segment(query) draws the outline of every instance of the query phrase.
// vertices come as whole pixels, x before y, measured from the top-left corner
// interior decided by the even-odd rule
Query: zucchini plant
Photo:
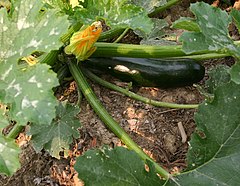
[[[0,125],[1,132],[0,139],[0,172],[11,176],[20,166],[18,157],[21,150],[16,144],[14,140],[24,126],[29,125],[28,135],[31,135],[31,142],[37,152],[45,148],[53,157],[60,158],[59,152],[63,150],[65,158],[73,138],[80,137],[76,129],[80,127],[80,123],[75,117],[79,110],[78,106],[74,106],[67,103],[60,103],[54,96],[53,88],[59,85],[57,75],[52,69],[56,69],[63,72],[61,63],[57,58],[59,55],[68,67],[79,88],[87,100],[101,119],[114,134],[119,137],[128,148],[119,147],[112,149],[106,147],[88,151],[77,159],[75,167],[80,179],[87,185],[110,185],[116,182],[120,185],[236,185],[240,182],[238,174],[240,170],[238,164],[240,155],[239,146],[239,107],[240,97],[238,88],[240,88],[239,67],[240,52],[238,44],[231,39],[228,32],[228,25],[234,20],[236,27],[240,28],[240,13],[233,9],[230,14],[202,2],[192,4],[190,8],[196,18],[182,18],[175,22],[173,27],[187,30],[180,38],[183,45],[154,46],[123,44],[97,42],[94,46],[89,33],[83,37],[82,31],[77,32],[82,25],[89,25],[96,21],[103,20],[112,29],[102,34],[102,38],[112,38],[120,33],[130,29],[135,30],[142,37],[146,37],[154,27],[153,21],[148,17],[165,9],[156,8],[151,12],[144,9],[145,4],[138,4],[130,3],[126,0],[90,0],[82,2],[76,7],[72,8],[70,4],[61,0],[46,1],[28,0],[24,1],[14,0],[11,4],[11,9],[1,8],[0,13]],[[230,68],[222,67],[212,72],[207,83],[209,93],[214,99],[204,101],[199,105],[183,105],[167,103],[161,103],[140,97],[129,91],[124,91],[120,88],[100,80],[103,85],[150,104],[174,108],[198,108],[195,118],[197,128],[189,143],[190,147],[187,155],[188,167],[185,171],[176,175],[172,175],[148,156],[142,150],[129,136],[109,114],[98,99],[87,82],[85,75],[97,81],[100,79],[89,71],[83,72],[83,68],[91,66],[99,70],[104,67],[108,73],[108,67],[115,68],[116,61],[130,71],[132,67],[140,72],[140,76],[127,76],[116,74],[122,78],[129,78],[141,85],[157,86],[155,77],[146,66],[158,67],[163,75],[157,75],[162,79],[169,73],[166,79],[175,73],[173,84],[182,85],[195,83],[203,77],[204,68],[192,59],[199,60],[231,56],[236,59],[236,63]],[[3,129],[9,125],[10,121],[16,122],[8,134],[3,134]],[[43,55],[30,62],[26,60],[29,55],[33,56],[36,51]],[[169,60],[160,60],[133,59],[133,57],[144,58],[172,58]],[[161,3],[165,8],[176,2],[176,0]],[[106,59],[106,57],[132,57],[130,58],[116,58]],[[64,54],[64,47],[67,54],[74,54],[74,56]],[[191,59],[175,59],[177,58],[193,58]],[[146,64],[140,65],[141,60]],[[87,61],[80,61],[90,57]],[[185,76],[184,82],[180,79]],[[148,165],[148,171],[144,168]],[[85,40],[87,36],[90,40]],[[79,46],[79,50],[74,50]],[[73,39],[70,38],[73,33]]]

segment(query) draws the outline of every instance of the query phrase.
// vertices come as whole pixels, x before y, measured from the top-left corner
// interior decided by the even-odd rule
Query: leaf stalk
[[[68,57],[68,62],[70,71],[82,92],[85,97],[96,113],[100,118],[115,135],[120,138],[121,141],[130,149],[134,150],[142,159],[146,161],[147,160],[151,161],[154,165],[156,169],[157,173],[159,173],[163,178],[168,179],[171,177],[171,174],[169,173],[159,165],[155,162],[147,155],[142,150],[129,136],[119,125],[112,117],[108,112],[103,106],[95,94],[92,90],[82,72],[78,65],[76,64],[76,60],[75,62],[71,62],[71,61]]]
[[[106,81],[100,78],[88,70],[84,68],[84,74],[92,80],[105,87],[121,93],[129,97],[140,101],[144,103],[159,107],[173,108],[176,109],[193,109],[198,108],[198,104],[179,104],[164,102],[162,102],[150,99],[139,95],[126,89],[120,87]]]

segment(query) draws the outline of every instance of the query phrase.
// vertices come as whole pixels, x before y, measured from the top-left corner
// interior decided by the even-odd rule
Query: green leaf
[[[49,7],[59,11],[60,12],[64,13],[65,14],[71,15],[73,14],[73,10],[71,4],[70,5],[69,1],[63,0],[44,0],[45,4],[46,3],[45,7],[49,8]]]
[[[31,125],[30,132],[29,130],[30,135],[32,135],[31,141],[36,151],[41,151],[44,146],[44,149],[48,151],[53,157],[60,158],[59,153],[59,152],[63,151],[64,152],[64,156],[68,156],[67,155],[69,148],[69,144],[71,144],[73,140],[73,137],[78,138],[79,137],[79,133],[77,129],[80,127],[80,123],[78,118],[75,118],[79,111],[79,108],[71,105],[65,102],[63,103],[59,103],[58,107],[57,108],[56,119],[53,120],[51,125],[50,126],[46,125]]]
[[[168,45],[175,44],[175,42],[173,42],[166,40],[163,39],[163,35],[164,36],[167,34],[162,30],[168,26],[168,25],[167,21],[163,19],[158,19],[152,18],[152,20],[154,24],[154,26],[150,33],[145,37],[141,40],[140,44],[147,45]]]
[[[104,147],[101,149],[89,150],[83,155],[77,158],[76,163],[74,167],[77,172],[80,179],[83,180],[85,185],[121,185],[125,186],[144,185],[149,185],[153,186],[162,185],[161,182],[154,169],[154,166],[149,162],[148,167],[149,165],[149,172],[146,171],[144,165],[144,161],[140,159],[140,157],[134,152],[122,147],[119,147],[112,149]]]
[[[167,0],[147,0],[149,1],[143,0],[131,0],[131,3],[138,5],[136,6],[140,6],[142,7],[149,13],[153,12],[157,6],[158,7],[165,5],[167,2]]]
[[[7,113],[6,106],[0,103],[0,133],[2,129],[9,125],[9,123],[6,113]]]
[[[97,20],[101,19],[105,20],[107,25],[111,27],[113,29],[117,27],[120,28],[130,28],[134,30],[139,30],[145,33],[146,34],[150,33],[151,29],[153,28],[153,24],[151,20],[148,16],[146,11],[143,8],[127,3],[126,4],[127,0],[88,0],[88,3],[86,7],[77,9],[74,16],[76,20],[81,22],[84,24],[88,25],[92,23]]]
[[[234,83],[240,84],[240,61],[237,62],[231,67],[230,72],[231,77],[232,81],[236,82]]]
[[[8,139],[1,135],[0,136],[0,173],[3,173],[9,176],[13,174],[20,166],[19,157],[20,149],[15,142],[14,139]]]
[[[231,17],[227,13],[218,8],[212,6],[203,2],[198,2],[191,5],[190,9],[194,14],[196,18],[195,22],[199,26],[200,32],[184,32],[180,38],[183,43],[183,48],[184,52],[188,54],[196,52],[202,52],[200,51],[206,52],[213,51],[221,53],[229,53],[229,54],[239,58],[240,56],[240,52],[239,47],[234,44],[228,33],[228,26],[231,22]]]
[[[219,65],[209,71],[208,73],[209,79],[206,81],[205,85],[207,89],[207,91],[211,94],[213,94],[217,87],[221,86],[229,82],[231,78],[230,77],[229,70],[230,68],[228,66],[224,65]]]
[[[18,0],[13,2],[13,8],[14,8],[11,18],[5,9],[0,9],[0,62],[7,59],[9,63],[16,63],[16,60],[23,56],[27,56],[36,50],[40,51],[49,52],[54,49],[58,49],[62,44],[59,39],[61,35],[67,31],[69,24],[66,16],[58,16],[56,10],[48,10],[43,12],[39,12],[43,5],[41,1],[35,0],[28,0],[22,1]]]
[[[240,106],[239,108],[240,100],[240,86],[232,82],[226,84],[217,88],[214,95],[214,100],[211,102],[206,102],[200,105],[196,114],[195,119],[197,127],[197,131],[192,136],[190,143],[190,148],[187,155],[188,165],[188,170],[174,179],[180,185],[238,185],[240,181],[239,173],[240,171],[240,116]]]
[[[41,1],[35,0],[19,1],[13,1],[11,15],[9,15],[5,9],[0,9],[0,98],[3,103],[10,105],[9,115],[21,125],[25,125],[28,121],[32,122],[49,124],[55,116],[55,107],[57,103],[56,99],[53,95],[52,88],[58,85],[58,80],[55,73],[52,72],[46,64],[39,64],[22,68],[22,65],[18,65],[18,59],[22,57],[30,54],[34,51],[40,51],[47,52],[58,49],[62,44],[59,39],[62,34],[66,32],[69,24],[67,20],[67,16],[58,16],[56,10],[50,10],[40,11],[43,5]]]
[[[14,120],[15,120],[21,125],[26,125],[28,121],[29,121],[41,124],[49,124],[55,116],[55,106],[57,105],[57,101],[53,94],[52,88],[58,85],[58,81],[55,73],[49,70],[49,66],[45,64],[37,64],[33,66],[30,66],[25,69],[14,69],[14,65],[9,65],[9,63],[4,62],[0,64],[0,79],[3,81],[0,81],[0,94],[4,92],[5,97],[3,99],[4,103],[11,103],[10,106],[9,116]]]
[[[198,25],[193,18],[183,17],[181,17],[181,18],[177,20],[173,23],[172,27],[178,29],[183,29],[189,31],[200,32],[200,29]]]
[[[234,20],[236,27],[237,25],[238,31],[239,33],[240,31],[240,12],[237,10],[233,8],[233,10],[232,8],[230,14]]]

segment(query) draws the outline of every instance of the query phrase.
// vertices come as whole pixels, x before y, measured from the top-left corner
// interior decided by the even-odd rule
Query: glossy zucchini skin
[[[205,72],[205,68],[201,64],[194,60],[190,59],[181,59],[183,58],[175,59],[158,59],[138,58],[116,57],[111,58],[90,58],[82,63],[82,66],[94,72],[99,72],[111,75],[123,81],[132,82],[136,85],[140,86],[151,87],[159,87],[163,88],[176,87],[180,87],[184,86],[191,85],[198,82],[203,79]]]

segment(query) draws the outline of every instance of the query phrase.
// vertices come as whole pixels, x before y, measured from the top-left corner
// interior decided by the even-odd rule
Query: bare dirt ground
[[[109,112],[126,131],[136,143],[140,145],[144,150],[148,154],[170,172],[182,171],[186,167],[186,155],[188,148],[188,142],[195,128],[194,117],[195,109],[174,109],[154,107],[129,98],[116,92],[109,90],[91,82],[93,89],[97,95]],[[11,177],[0,176],[0,185],[9,186],[31,186],[36,185],[41,186],[45,185],[56,186],[60,185],[73,186],[77,186],[84,185],[78,180],[76,172],[73,169],[75,158],[91,148],[100,147],[105,144],[109,145],[113,147],[123,145],[119,139],[111,132],[106,128],[93,111],[84,98],[81,100],[81,111],[79,116],[82,126],[79,130],[81,135],[80,139],[76,139],[72,145],[70,155],[68,159],[63,158],[59,160],[52,158],[46,152],[36,153],[28,142],[24,135],[20,135],[19,141],[22,145],[23,150],[21,157],[22,168]],[[152,99],[168,102],[188,104],[201,103],[203,99],[198,90],[193,86],[165,90],[156,88],[134,88],[133,91],[139,94]],[[168,15],[170,22],[175,20],[182,16],[186,16],[191,15],[188,10],[190,2],[186,0],[180,4],[163,13],[158,17],[165,17]],[[69,82],[58,89],[56,94],[59,99],[67,99],[71,102],[76,103],[78,96],[75,83]],[[187,135],[187,142],[180,134],[179,125],[182,125]],[[104,78],[112,82],[125,86],[126,84],[106,76]],[[231,59],[221,59],[213,61],[215,63],[231,63]],[[211,66],[212,62],[205,62],[206,72]],[[136,38],[130,35],[127,40]]]

